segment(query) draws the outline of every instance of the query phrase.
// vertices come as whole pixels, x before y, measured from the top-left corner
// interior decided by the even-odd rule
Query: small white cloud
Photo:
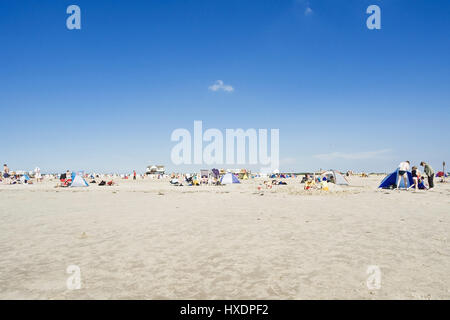
[[[313,14],[313,10],[308,6],[305,10],[304,14],[306,15],[310,15]]]
[[[218,91],[222,90],[226,92],[230,92],[234,91],[234,88],[230,85],[225,85],[223,81],[221,80],[217,80],[214,84],[208,87],[209,89],[210,90],[215,92]]]
[[[381,156],[391,151],[390,149],[384,149],[382,150],[352,153],[336,152],[324,154],[319,154],[313,156],[321,160],[345,159],[357,160],[361,159],[365,159],[376,158]]]

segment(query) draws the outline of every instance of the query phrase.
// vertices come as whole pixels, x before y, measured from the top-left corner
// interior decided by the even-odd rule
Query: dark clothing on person
[[[434,171],[429,164],[425,163],[424,164],[424,171],[428,178],[428,182],[429,188],[434,188]]]
[[[430,175],[432,176],[428,176],[428,182],[429,188],[434,188],[434,175]]]

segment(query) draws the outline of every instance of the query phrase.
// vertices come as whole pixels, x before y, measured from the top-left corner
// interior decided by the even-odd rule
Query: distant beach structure
[[[148,175],[152,174],[159,175],[164,175],[165,173],[165,166],[163,165],[149,165],[148,167],[147,165],[146,174]]]

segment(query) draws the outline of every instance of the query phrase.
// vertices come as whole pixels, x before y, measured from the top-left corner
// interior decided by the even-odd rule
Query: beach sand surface
[[[350,187],[330,185],[330,192],[304,191],[299,179],[285,179],[288,185],[259,190],[260,179],[244,181],[240,185],[188,187],[174,187],[166,180],[116,180],[118,186],[104,187],[92,185],[87,188],[55,188],[56,180],[32,185],[0,185],[0,299],[450,299],[450,183],[436,183],[435,190],[415,192],[376,189],[382,176],[372,176],[368,178],[350,177]],[[67,272],[69,265],[80,269],[81,289],[74,290],[66,284],[76,275]]]

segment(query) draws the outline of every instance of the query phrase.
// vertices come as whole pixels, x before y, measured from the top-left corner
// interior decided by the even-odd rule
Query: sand
[[[299,179],[287,179],[288,185],[258,192],[257,187],[260,180],[245,181],[241,184],[216,187],[173,187],[165,180],[117,180],[118,185],[113,187],[55,188],[56,181],[49,181],[35,185],[0,185],[0,299],[450,299],[450,184],[436,183],[435,190],[424,192],[388,191],[375,189],[382,177],[375,176],[367,178],[350,177],[351,187],[332,186],[330,192],[305,192]],[[80,267],[81,288],[77,290],[68,289],[67,280],[71,275],[66,272],[69,265]],[[367,285],[367,267],[376,265],[381,273],[379,289]]]

